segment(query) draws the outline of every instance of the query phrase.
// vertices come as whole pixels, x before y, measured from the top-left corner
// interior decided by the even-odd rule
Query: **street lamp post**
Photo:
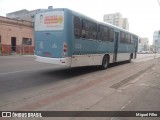
[[[156,59],[156,54],[157,50],[156,43],[157,45],[157,40],[155,40],[155,50],[154,59]]]

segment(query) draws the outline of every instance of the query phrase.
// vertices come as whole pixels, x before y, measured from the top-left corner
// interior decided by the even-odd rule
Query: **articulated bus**
[[[86,16],[71,10],[64,8],[56,8],[58,9],[53,9],[41,12],[36,14],[35,19],[35,30],[34,34],[35,38],[35,49],[36,61],[53,64],[58,65],[65,67],[69,67],[92,66],[101,66],[102,69],[106,69],[110,63],[122,61],[126,61],[131,62],[131,59],[136,59],[138,41],[139,37],[136,35],[118,27],[105,23],[97,21]]]

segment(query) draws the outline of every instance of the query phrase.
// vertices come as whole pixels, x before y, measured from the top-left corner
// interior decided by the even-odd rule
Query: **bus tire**
[[[131,63],[132,57],[132,55],[130,55],[128,62],[129,63]]]
[[[106,54],[103,58],[101,68],[103,70],[107,69],[109,64],[109,58]]]

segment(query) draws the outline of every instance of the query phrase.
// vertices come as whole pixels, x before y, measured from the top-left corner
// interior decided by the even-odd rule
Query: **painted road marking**
[[[10,72],[0,73],[0,75],[4,75],[11,74],[24,72],[31,71],[41,70],[45,69],[58,68],[62,68],[60,67],[47,67],[43,68],[33,69],[26,70],[23,70]]]

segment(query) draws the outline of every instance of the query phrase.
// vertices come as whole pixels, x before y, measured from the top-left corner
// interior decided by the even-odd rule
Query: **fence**
[[[25,55],[30,54],[34,54],[34,46],[26,45],[19,45],[15,46],[7,45],[0,45],[0,55],[7,55],[18,54]]]

